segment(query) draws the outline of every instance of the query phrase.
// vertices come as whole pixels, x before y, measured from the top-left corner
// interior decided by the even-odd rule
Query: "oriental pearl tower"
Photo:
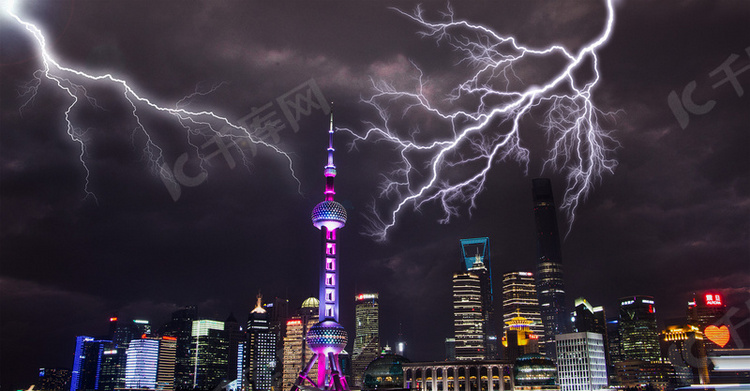
[[[336,170],[333,159],[333,111],[330,116],[328,155],[327,165],[323,168],[326,181],[324,200],[314,207],[311,216],[313,225],[321,231],[323,237],[322,244],[322,256],[320,272],[319,309],[319,322],[310,328],[306,337],[307,344],[313,352],[313,356],[300,373],[291,391],[309,389],[349,391],[349,387],[340,367],[338,354],[345,348],[347,341],[347,333],[339,323],[339,291],[338,256],[336,235],[338,229],[345,225],[347,216],[345,208],[334,200],[334,181]],[[309,373],[317,361],[317,380],[310,378]]]

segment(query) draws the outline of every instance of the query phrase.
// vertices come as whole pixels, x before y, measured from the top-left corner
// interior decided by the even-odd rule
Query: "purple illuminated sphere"
[[[324,226],[328,228],[329,231],[335,229],[343,227],[345,225],[347,217],[346,209],[339,203],[335,201],[323,201],[315,206],[311,215],[312,221],[314,226],[320,229]]]
[[[306,338],[308,346],[314,351],[320,353],[328,351],[338,354],[345,348],[347,341],[347,333],[344,328],[332,319],[327,319],[313,325],[308,332]]]

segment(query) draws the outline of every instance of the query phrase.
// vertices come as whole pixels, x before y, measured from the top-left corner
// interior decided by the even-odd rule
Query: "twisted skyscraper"
[[[348,391],[349,387],[339,365],[338,355],[344,348],[347,342],[347,334],[343,327],[338,323],[339,315],[339,291],[338,256],[336,235],[337,229],[345,225],[347,216],[345,208],[339,203],[333,200],[335,194],[334,185],[336,170],[333,159],[333,113],[331,113],[329,131],[328,160],[323,172],[326,178],[326,184],[323,201],[314,207],[311,218],[314,226],[322,231],[323,239],[322,259],[320,272],[319,311],[319,322],[313,326],[307,333],[306,340],[308,345],[314,353],[311,359],[300,373],[297,381],[291,391],[295,391],[304,385],[306,381],[314,387],[323,390]],[[308,375],[317,360],[318,377],[313,381]]]

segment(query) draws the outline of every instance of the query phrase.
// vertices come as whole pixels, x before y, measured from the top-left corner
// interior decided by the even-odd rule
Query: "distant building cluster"
[[[346,344],[346,333],[337,323],[339,306],[335,230],[345,223],[345,211],[339,213],[332,202],[334,169],[330,141],[326,199],[313,213],[313,220],[324,233],[320,298],[309,297],[294,311],[286,299],[276,298],[264,303],[260,293],[244,324],[231,315],[224,321],[199,318],[193,305],[174,312],[170,321],[155,330],[148,321],[111,318],[108,336],[78,336],[71,369],[40,368],[36,390],[67,391],[162,390],[292,391],[310,389],[303,381],[328,390],[362,390],[415,389],[427,391],[482,391],[533,390],[586,391],[613,388],[632,390],[665,390],[722,383],[750,383],[750,349],[725,349],[741,324],[732,325],[721,293],[701,292],[688,303],[684,319],[657,321],[657,304],[652,296],[636,295],[620,298],[617,315],[607,317],[602,306],[594,306],[581,296],[571,303],[566,302],[561,249],[552,187],[548,179],[533,179],[532,190],[537,242],[536,270],[502,272],[501,289],[494,291],[489,237],[459,239],[460,261],[452,280],[452,311],[453,334],[445,340],[445,356],[431,362],[412,362],[404,356],[404,341],[399,339],[395,353],[381,343],[379,294],[372,291],[355,295],[355,327],[351,352],[337,350]]]

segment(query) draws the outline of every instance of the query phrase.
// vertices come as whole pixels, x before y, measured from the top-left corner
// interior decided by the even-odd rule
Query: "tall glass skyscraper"
[[[212,320],[197,320],[193,322],[191,337],[191,365],[193,368],[193,389],[211,390],[227,379],[227,372],[229,344],[228,335],[226,331],[224,322]]]
[[[544,334],[544,328],[541,321],[540,308],[537,296],[535,280],[532,272],[514,271],[503,274],[503,286],[502,290],[503,298],[503,319],[505,332],[507,331],[512,320],[517,317],[521,317],[531,322],[529,326],[530,331],[540,339]],[[539,346],[541,351],[543,346]]]
[[[498,356],[498,342],[497,333],[494,327],[495,322],[494,318],[493,289],[492,275],[491,268],[490,245],[488,236],[476,238],[460,239],[461,251],[462,251],[461,272],[471,272],[478,276],[480,280],[482,315],[484,319],[483,327],[484,349],[484,357],[487,359],[496,359]]]
[[[363,293],[355,296],[355,335],[353,347],[352,362],[352,369],[355,385],[361,387],[362,383],[362,377],[367,366],[380,355],[379,320],[379,312],[378,293]]]
[[[555,204],[550,180],[546,178],[537,178],[532,180],[532,189],[537,240],[537,272],[536,281],[538,298],[544,331],[544,340],[545,352],[548,357],[555,359],[555,335],[569,332],[568,313],[565,309],[565,292],[563,278],[561,250]]]
[[[248,389],[253,391],[266,390],[270,390],[272,385],[274,368],[276,364],[276,332],[270,328],[269,315],[266,310],[262,305],[262,297],[259,293],[255,308],[250,312],[247,324],[247,351]]]
[[[453,309],[455,344],[455,360],[482,360],[486,358],[485,343],[485,320],[483,315],[481,281],[479,276],[471,272],[454,273],[453,280]]]
[[[620,299],[620,307],[619,328],[622,357],[626,360],[640,360],[648,362],[660,362],[660,357],[659,332],[656,317],[656,312],[655,303],[653,297],[647,296],[631,296]]]

